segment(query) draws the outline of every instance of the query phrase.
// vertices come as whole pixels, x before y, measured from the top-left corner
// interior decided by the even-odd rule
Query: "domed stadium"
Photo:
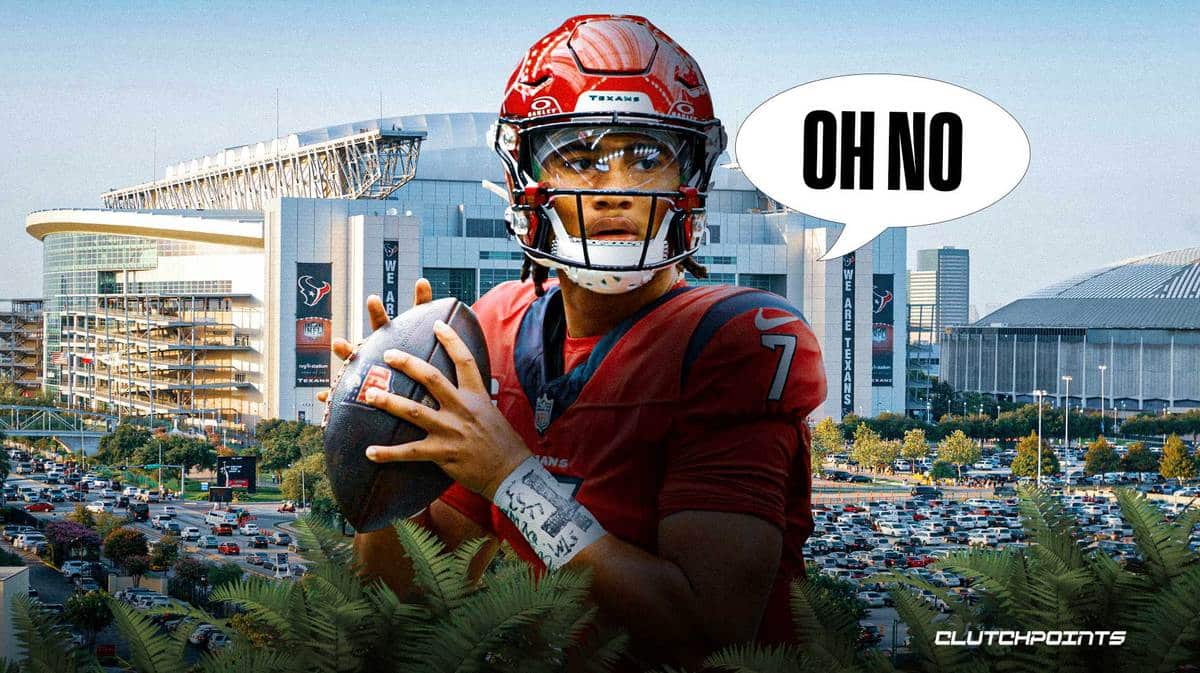
[[[1068,399],[1072,407],[1100,408],[1103,393],[1104,408],[1127,414],[1143,411],[1179,410],[1200,407],[1200,246],[1129,259],[1064,280],[1011,303],[968,326],[949,328],[943,342],[940,376],[957,390],[979,392],[1019,402],[1034,401],[1034,389],[1047,390],[1048,399],[1058,406]]]

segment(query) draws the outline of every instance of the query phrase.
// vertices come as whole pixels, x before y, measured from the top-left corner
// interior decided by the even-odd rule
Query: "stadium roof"
[[[1011,303],[979,320],[974,326],[1116,328],[1139,329],[1200,329],[1200,247],[1192,247],[1129,259],[1061,281]]]

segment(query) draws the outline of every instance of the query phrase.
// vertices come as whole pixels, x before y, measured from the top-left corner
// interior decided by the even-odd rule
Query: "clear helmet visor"
[[[627,126],[580,126],[531,132],[529,140],[534,179],[552,189],[633,190],[655,192],[674,192],[681,186],[689,184],[695,176],[695,140],[682,133],[650,128]]]

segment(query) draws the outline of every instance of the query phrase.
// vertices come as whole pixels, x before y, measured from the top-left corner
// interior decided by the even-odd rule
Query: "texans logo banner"
[[[330,354],[332,323],[331,318],[331,263],[321,263],[297,262],[296,302],[295,359],[296,363],[295,382],[296,387],[327,387],[330,383]]]

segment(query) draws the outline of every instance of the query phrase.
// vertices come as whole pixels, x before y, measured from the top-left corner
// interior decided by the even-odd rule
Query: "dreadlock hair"
[[[685,271],[689,273],[694,277],[698,279],[706,279],[708,276],[708,271],[706,267],[698,262],[691,255],[683,260],[682,265]]]
[[[532,258],[526,255],[523,262],[519,279],[523,282],[532,276],[536,296],[540,297],[545,295],[544,283],[549,278],[549,268],[540,264],[533,262]]]

